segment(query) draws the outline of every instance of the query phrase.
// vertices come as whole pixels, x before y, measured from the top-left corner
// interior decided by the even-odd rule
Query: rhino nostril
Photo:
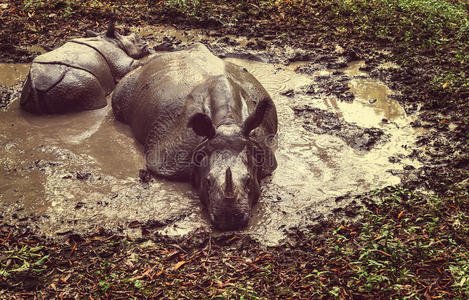
[[[211,217],[212,223],[217,226],[221,226],[224,220],[223,216],[222,215],[214,214]]]
[[[233,216],[232,221],[233,226],[237,227],[238,228],[242,228],[246,227],[249,221],[249,213],[238,213]]]
[[[250,213],[240,213],[242,212],[236,213],[233,212],[228,214],[224,213],[220,214],[210,214],[210,218],[212,223],[217,229],[225,231],[228,230],[239,230],[244,228],[248,225],[250,217]]]
[[[241,227],[246,227],[248,225],[249,219],[249,214],[245,213],[247,214],[242,214],[240,218],[239,223]]]

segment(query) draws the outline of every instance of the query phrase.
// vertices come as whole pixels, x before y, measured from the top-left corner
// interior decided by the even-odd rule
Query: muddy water
[[[59,116],[35,116],[21,111],[16,100],[6,111],[0,113],[0,201],[3,205],[4,217],[15,221],[14,216],[39,216],[35,225],[40,232],[50,236],[71,232],[91,232],[101,227],[121,231],[131,235],[139,235],[138,224],[153,224],[162,234],[179,235],[198,230],[209,230],[210,226],[200,207],[199,200],[187,184],[155,179],[148,184],[139,183],[138,171],[145,165],[140,146],[136,144],[128,127],[114,120],[109,107],[100,110]],[[310,95],[282,96],[282,92],[301,89],[305,85],[314,84],[316,76],[333,76],[332,71],[324,70],[310,76],[295,73],[296,64],[288,67],[231,58],[227,60],[243,66],[256,76],[273,97],[279,113],[278,168],[272,177],[266,179],[262,187],[263,193],[246,233],[267,244],[279,243],[288,228],[306,226],[327,215],[337,208],[346,206],[350,200],[335,201],[338,197],[355,195],[377,188],[399,183],[400,178],[391,174],[390,170],[401,170],[406,164],[418,167],[417,163],[404,159],[409,151],[405,147],[412,144],[417,134],[409,125],[410,119],[396,101],[388,97],[392,92],[383,84],[367,77],[359,69],[362,62],[354,63],[342,71],[351,78],[349,86],[356,98],[352,103],[342,102],[332,95],[316,94]],[[366,128],[377,127],[389,135],[389,139],[367,151],[356,151],[334,134],[315,134],[304,128],[304,120],[295,116],[293,107],[305,104],[337,114],[343,120]],[[388,161],[391,156],[403,157],[398,164]],[[25,76],[28,68],[20,75]],[[2,78],[4,85],[8,79]],[[15,64],[8,67],[15,69]]]
[[[12,86],[23,80],[29,70],[29,64],[25,63],[12,64],[6,63],[0,63],[0,84],[4,85],[5,86]]]
[[[41,231],[52,235],[58,232],[74,231],[78,228],[109,226],[114,229],[136,220],[146,222],[164,207],[167,216],[178,215],[185,209],[195,209],[190,199],[196,199],[186,184],[160,180],[150,186],[144,187],[138,183],[139,169],[145,165],[140,147],[135,142],[127,126],[114,120],[110,106],[101,110],[57,116],[36,116],[20,111],[17,100],[4,112],[0,112],[0,154],[2,166],[0,193],[0,201],[24,209],[25,214],[39,214],[43,216],[39,225]]]

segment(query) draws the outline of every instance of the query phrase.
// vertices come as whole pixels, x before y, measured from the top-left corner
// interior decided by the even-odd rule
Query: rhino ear
[[[187,126],[188,127],[192,128],[197,135],[209,138],[211,138],[215,136],[215,129],[209,116],[203,113],[195,113],[189,120]]]
[[[268,98],[264,98],[258,103],[254,112],[250,115],[248,117],[243,124],[242,129],[242,133],[246,136],[248,136],[252,130],[258,127],[262,122],[264,118],[266,112],[271,106],[271,100]]]
[[[109,24],[109,26],[106,32],[106,37],[113,38],[115,38],[115,29],[114,20],[111,20]]]

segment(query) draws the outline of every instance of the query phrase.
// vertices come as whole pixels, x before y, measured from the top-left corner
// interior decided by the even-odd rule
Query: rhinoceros
[[[74,39],[66,43],[62,46],[50,52],[40,55],[33,60],[29,73],[24,83],[20,100],[21,107],[27,111],[35,113],[59,113],[97,109],[106,106],[106,97],[115,87],[118,81],[134,68],[138,66],[137,60],[151,53],[148,48],[134,33],[126,36],[122,35],[115,31],[114,23],[111,22],[107,31],[100,34],[87,30],[87,37]]]
[[[206,208],[212,224],[220,230],[232,230],[245,228],[248,223],[252,208],[260,197],[260,180],[273,172],[277,165],[274,153],[277,128],[277,115],[274,103],[265,89],[246,69],[216,57],[202,44],[198,43],[187,49],[155,56],[144,65],[134,70],[121,80],[112,95],[112,107],[116,119],[129,124],[136,139],[143,144],[147,167],[153,174],[171,179],[190,181]]]

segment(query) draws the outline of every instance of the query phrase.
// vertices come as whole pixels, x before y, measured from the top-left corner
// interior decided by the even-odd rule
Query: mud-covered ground
[[[138,32],[158,51],[176,50],[195,40],[202,40],[217,56],[247,59],[284,65],[302,61],[294,70],[297,74],[315,77],[315,82],[282,91],[284,99],[291,99],[295,121],[305,130],[319,135],[328,133],[358,151],[367,151],[389,139],[384,131],[377,128],[363,128],[337,114],[301,101],[301,99],[334,97],[340,103],[349,103],[355,100],[349,85],[352,76],[340,72],[351,63],[363,61],[359,69],[372,78],[381,80],[395,92],[393,96],[412,118],[411,127],[419,133],[406,154],[388,158],[391,163],[405,164],[394,174],[402,180],[399,185],[363,193],[338,197],[335,201],[346,204],[318,217],[311,225],[287,229],[280,245],[267,247],[244,232],[224,234],[214,233],[210,230],[172,238],[154,232],[166,224],[130,223],[130,228],[140,230],[143,236],[135,240],[108,228],[85,233],[69,231],[70,221],[59,239],[49,239],[37,233],[36,218],[4,208],[0,214],[0,297],[21,296],[53,296],[63,298],[82,296],[120,298],[134,296],[177,298],[213,297],[260,298],[353,298],[428,297],[465,298],[469,293],[468,177],[469,153],[467,147],[469,127],[467,98],[464,90],[454,95],[426,89],[432,75],[431,58],[419,60],[420,64],[396,65],[400,50],[387,41],[364,39],[335,32],[329,20],[317,15],[306,16],[316,25],[290,23],[287,16],[298,12],[271,8],[261,16],[254,13],[260,8],[250,3],[246,12],[243,7],[215,6],[210,9],[219,14],[209,18],[201,18],[167,6],[161,1],[151,6],[143,1],[112,8],[112,1],[103,7],[62,5],[60,1],[28,10],[22,1],[11,1],[1,5],[2,37],[2,62],[29,62],[43,49],[51,49],[71,38],[80,36],[86,29],[103,30],[107,19],[116,9],[118,27]],[[2,109],[18,95],[20,84],[0,88]],[[93,182],[93,174],[74,172],[72,180]],[[40,160],[33,168],[48,170],[54,166]],[[333,71],[325,75],[313,76],[324,69]],[[176,26],[179,31],[172,31],[160,24]],[[228,15],[235,15],[237,20],[226,21]],[[8,147],[8,141],[1,141],[1,147]],[[68,9],[72,17],[64,17]],[[275,191],[270,195],[278,195],[283,191]]]

